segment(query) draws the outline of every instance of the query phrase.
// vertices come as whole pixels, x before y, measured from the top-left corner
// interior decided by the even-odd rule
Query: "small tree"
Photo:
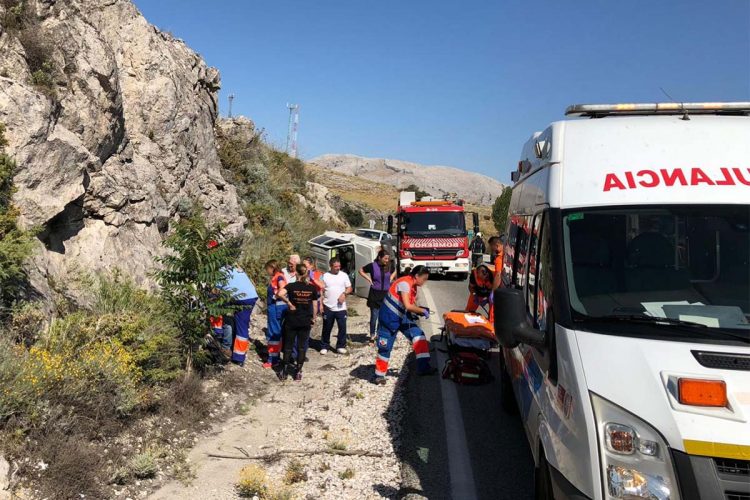
[[[164,246],[171,251],[168,255],[156,259],[162,268],[154,274],[165,298],[176,315],[182,338],[181,342],[187,354],[187,367],[189,372],[194,362],[203,365],[206,361],[206,354],[203,348],[203,338],[209,331],[209,317],[226,315],[232,311],[230,305],[235,291],[227,289],[229,274],[229,267],[235,260],[236,246],[231,241],[218,245],[213,243],[222,240],[222,227],[218,225],[208,226],[199,210],[195,209],[190,217],[182,220],[177,224],[173,233],[164,241]]]
[[[4,135],[5,125],[0,123],[0,305],[7,304],[15,300],[22,289],[26,280],[26,275],[23,264],[33,251],[33,232],[25,231],[18,227],[17,222],[19,211],[12,203],[12,197],[15,191],[13,180],[16,166],[14,161],[3,152],[7,142]]]
[[[511,200],[512,188],[505,186],[500,196],[496,198],[492,208],[492,219],[498,234],[503,234],[507,228],[509,206]]]
[[[428,192],[421,189],[421,188],[414,184],[410,184],[401,190],[402,191],[407,191],[407,192],[411,191],[415,192],[416,199],[419,200],[424,197],[428,197],[432,195]]]

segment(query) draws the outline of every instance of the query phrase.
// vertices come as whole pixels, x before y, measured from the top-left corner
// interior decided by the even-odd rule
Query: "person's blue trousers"
[[[347,341],[347,329],[346,325],[347,319],[347,311],[333,311],[326,307],[323,313],[323,325],[321,337],[321,349],[330,349],[330,338],[335,321],[338,329],[336,348],[345,348]]]

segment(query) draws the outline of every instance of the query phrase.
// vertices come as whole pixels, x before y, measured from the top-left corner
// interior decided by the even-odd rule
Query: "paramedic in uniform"
[[[502,274],[503,268],[504,248],[503,248],[505,237],[504,235],[500,236],[494,236],[490,238],[489,243],[492,254],[492,258],[494,266],[494,274],[492,288],[493,293],[490,296],[489,322],[494,322],[494,307],[492,300],[495,291],[502,286]]]
[[[485,264],[481,264],[475,268],[470,276],[469,287],[470,292],[467,304],[465,310],[469,312],[476,312],[479,307],[490,305],[490,297],[493,291],[493,275],[491,267]]]
[[[418,288],[426,283],[429,277],[429,270],[424,266],[418,265],[412,269],[409,275],[401,278],[392,283],[380,309],[377,342],[377,354],[375,366],[375,376],[373,380],[375,384],[384,384],[390,357],[394,342],[399,331],[403,333],[411,342],[416,356],[417,366],[417,374],[422,375],[430,375],[435,373],[436,369],[431,367],[430,360],[429,346],[424,333],[415,322],[418,315],[429,319],[429,309],[416,305],[417,292]]]

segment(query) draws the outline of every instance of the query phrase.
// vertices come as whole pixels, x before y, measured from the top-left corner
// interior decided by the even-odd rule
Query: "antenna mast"
[[[286,151],[291,157],[296,158],[297,156],[297,143],[299,120],[299,104],[287,104],[287,108],[289,109],[289,118]]]
[[[232,106],[235,96],[234,94],[230,94],[228,97],[229,104],[228,111],[228,118],[232,118]]]

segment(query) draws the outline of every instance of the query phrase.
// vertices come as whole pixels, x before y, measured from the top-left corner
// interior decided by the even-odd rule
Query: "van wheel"
[[[535,500],[554,500],[554,494],[551,480],[550,467],[542,449],[540,448],[541,455],[540,460],[540,466],[535,469]]]
[[[511,379],[506,369],[502,349],[499,356],[500,374],[501,396],[501,404],[504,411],[509,414],[514,415],[518,413],[518,407],[515,400]]]

